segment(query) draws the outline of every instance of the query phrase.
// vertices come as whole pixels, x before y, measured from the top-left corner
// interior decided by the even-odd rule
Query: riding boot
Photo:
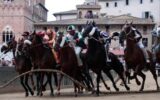
[[[57,54],[54,50],[53,48],[52,51],[52,52],[57,64],[61,63],[60,62]]]
[[[79,67],[80,66],[84,65],[83,64],[83,63],[80,57],[80,53],[82,49],[82,48],[77,46],[77,47],[74,48],[75,50],[76,55]]]
[[[107,62],[111,62],[110,56],[109,58],[107,54]]]
[[[144,48],[142,48],[142,50],[146,60],[146,63],[150,63],[149,55],[148,54],[146,49]]]

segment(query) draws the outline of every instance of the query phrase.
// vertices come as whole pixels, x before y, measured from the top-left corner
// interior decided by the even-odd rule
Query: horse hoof
[[[136,82],[138,86],[141,85],[141,82],[138,81]]]
[[[144,90],[142,88],[138,91],[142,92]]]
[[[108,88],[106,89],[110,91],[110,87],[106,87]]]
[[[76,97],[79,95],[75,94],[75,98]]]
[[[34,94],[34,92],[32,90],[31,93],[32,97]]]
[[[25,97],[28,97],[29,96],[28,92],[26,92]]]
[[[36,90],[36,86],[34,86],[33,88],[34,92]]]
[[[40,97],[43,96],[43,93],[40,93],[39,97],[40,95]]]
[[[96,92],[96,96],[99,96],[99,92]]]
[[[57,95],[60,96],[60,92],[57,92]]]
[[[46,90],[45,86],[42,86],[42,91],[46,91]]]
[[[125,88],[127,89],[125,90],[130,91],[130,88],[128,87]]]
[[[119,90],[119,88],[116,88],[117,93]]]
[[[95,90],[92,90],[91,94],[94,94],[95,92]]]
[[[53,92],[52,94],[51,92],[50,96],[54,96]]]
[[[37,92],[37,96],[41,95],[39,94],[41,93]]]

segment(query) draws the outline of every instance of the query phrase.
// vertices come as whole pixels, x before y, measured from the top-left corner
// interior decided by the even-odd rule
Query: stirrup
[[[110,60],[108,57],[107,62],[111,62],[111,58]]]
[[[147,61],[145,62],[150,63],[150,60],[148,59],[145,60]]]

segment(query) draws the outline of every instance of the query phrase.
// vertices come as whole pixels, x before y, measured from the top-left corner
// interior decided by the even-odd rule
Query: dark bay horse
[[[15,62],[15,68],[18,73],[21,74],[25,72],[30,71],[32,66],[30,59],[25,56],[22,51],[22,49],[20,49],[23,43],[23,40],[15,41],[15,38],[13,38],[8,42],[7,41],[6,45],[3,45],[1,49],[1,52],[7,53],[7,52],[12,50],[13,52],[13,54]],[[21,77],[20,76],[20,80],[21,84],[25,90],[26,94],[24,95],[27,96],[29,95],[28,91],[29,93],[30,91],[31,95],[34,95],[34,93],[28,84],[28,80],[29,74],[26,75]],[[31,80],[33,87],[34,85],[34,83],[32,75],[31,76]]]
[[[25,54],[31,58],[32,64],[35,70],[36,69],[56,69],[56,66],[57,64],[53,55],[51,48],[50,49],[47,45],[43,44],[43,42],[42,37],[36,34],[36,32],[35,32],[30,35],[29,39],[24,41],[23,52],[24,50]],[[48,76],[47,77],[47,82],[48,82],[50,87],[51,93],[50,95],[53,96],[54,94],[53,95],[53,90],[51,78],[52,78],[52,73],[44,72],[39,72],[41,73],[37,73],[37,95],[43,96],[41,95],[43,95],[42,91],[43,87],[44,75]],[[57,84],[57,74],[55,73],[53,73],[55,79],[55,83],[57,87],[58,82]]]
[[[155,80],[157,88],[157,90],[159,90],[159,86],[157,80],[157,76],[155,70],[155,64],[153,62],[152,56],[151,52],[148,51],[150,62],[151,63],[146,63],[146,62],[143,52],[137,44],[135,38],[134,39],[136,32],[139,30],[136,30],[136,29],[132,27],[132,23],[130,24],[126,23],[123,28],[121,34],[124,34],[121,36],[125,36],[126,40],[126,46],[125,55],[125,59],[127,67],[127,69],[133,69],[134,71],[134,75],[130,78],[136,78],[136,82],[137,80],[137,75],[138,75],[143,78],[142,84],[140,90],[141,91],[143,91],[144,87],[144,82],[145,84],[146,75],[141,71],[145,68],[147,68],[152,74]]]
[[[86,62],[90,69],[97,74],[97,90],[96,92],[98,96],[99,94],[99,86],[100,78],[102,77],[101,72],[103,71],[111,80],[116,91],[120,91],[119,90],[116,85],[110,72],[109,72],[110,70],[106,67],[108,66],[106,61],[107,57],[106,59],[106,53],[103,42],[100,35],[100,31],[95,27],[94,23],[89,23],[89,24],[87,23],[86,27],[84,29],[83,33],[83,37],[86,41],[87,49],[86,58]]]
[[[78,81],[83,83],[84,79],[83,74],[82,76],[81,68],[78,64],[77,58],[74,50],[74,47],[70,46],[69,42],[67,42],[65,41],[63,45],[60,44],[64,41],[61,39],[66,38],[62,35],[60,35],[57,40],[56,43],[55,47],[57,52],[58,52],[59,57],[60,61],[60,70],[73,78]],[[77,96],[77,92],[81,92],[80,91],[80,86],[78,86],[75,82],[74,84],[74,88],[75,96]],[[59,80],[58,91],[58,95],[60,95],[60,87],[63,76],[64,75],[61,75]],[[78,91],[77,90],[78,87]]]

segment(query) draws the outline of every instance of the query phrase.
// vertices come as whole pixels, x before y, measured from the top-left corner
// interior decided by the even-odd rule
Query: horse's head
[[[94,21],[92,22],[93,21],[88,22],[87,20],[87,22],[84,29],[83,30],[83,37],[85,38],[86,37],[93,36],[96,31],[97,31],[97,27],[95,26],[95,22]]]
[[[16,41],[14,36],[13,38],[6,43],[3,44],[1,48],[1,52],[7,53],[8,52],[11,50],[15,49],[16,47],[17,42]]]
[[[124,26],[122,28],[121,34],[123,37],[122,38],[130,39],[133,40],[135,36],[136,29],[133,27],[132,22],[129,24],[126,22]]]
[[[93,21],[94,22],[90,21],[92,22],[87,22],[87,23],[84,29],[83,30],[83,34],[82,32],[83,36],[84,40],[85,38],[85,43],[87,46],[88,42],[87,44],[88,39],[92,39],[100,43],[105,41],[102,41],[101,37],[102,38],[102,36],[100,34],[100,32],[96,26],[95,22]]]
[[[41,45],[43,45],[42,41],[42,37],[39,35],[34,31],[32,34],[30,34],[28,39],[24,40],[24,43],[22,49],[26,56],[29,56],[31,48],[35,48]]]

